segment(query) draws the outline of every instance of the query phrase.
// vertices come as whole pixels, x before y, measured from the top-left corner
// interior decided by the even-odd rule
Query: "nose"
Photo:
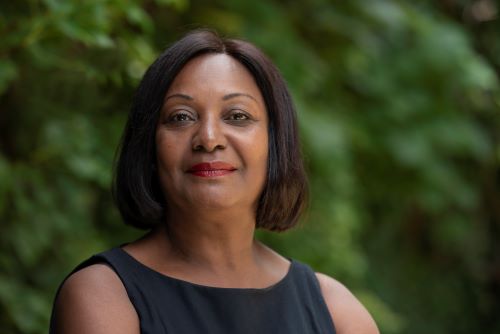
[[[192,141],[192,149],[195,151],[199,151],[212,152],[218,149],[224,149],[227,143],[225,136],[217,119],[213,118],[209,118],[204,120],[200,120],[196,131],[194,134]]]

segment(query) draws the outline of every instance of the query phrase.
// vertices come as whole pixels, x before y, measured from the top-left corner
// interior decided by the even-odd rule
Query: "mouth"
[[[227,163],[217,161],[215,162],[207,162],[196,164],[192,166],[188,169],[187,173],[191,174],[195,176],[204,177],[215,177],[227,175],[235,171],[236,169],[235,167]]]

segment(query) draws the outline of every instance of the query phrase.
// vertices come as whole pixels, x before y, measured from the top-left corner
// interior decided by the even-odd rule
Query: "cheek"
[[[267,132],[264,133],[255,138],[251,145],[253,147],[252,154],[255,165],[258,167],[259,174],[267,174],[267,170],[268,158],[269,151],[268,146],[269,146]]]
[[[262,146],[262,147],[259,152],[261,163],[265,166],[263,167],[267,170],[268,157],[269,153],[269,144],[267,136],[266,137],[264,141],[263,139]]]
[[[177,162],[181,161],[182,152],[176,140],[165,134],[159,133],[156,137],[156,149],[157,161],[160,175],[163,174],[171,174]]]
[[[156,137],[157,171],[161,189],[163,190],[164,195],[167,200],[172,198],[172,194],[176,193],[176,188],[178,190],[181,178],[179,174],[180,164],[182,160],[183,154],[180,143],[180,138],[174,138],[166,133],[158,133]]]

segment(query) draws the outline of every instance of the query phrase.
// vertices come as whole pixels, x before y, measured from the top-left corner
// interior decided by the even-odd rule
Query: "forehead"
[[[217,93],[226,94],[236,92],[251,94],[262,101],[261,93],[252,75],[245,66],[229,55],[223,54],[206,54],[194,58],[187,63],[181,70],[174,79],[168,91],[169,94],[178,93],[190,94],[203,93]]]

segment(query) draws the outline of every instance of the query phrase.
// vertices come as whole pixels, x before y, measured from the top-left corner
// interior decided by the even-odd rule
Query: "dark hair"
[[[156,159],[155,134],[159,115],[167,90],[176,76],[188,61],[200,55],[210,53],[227,54],[243,64],[253,76],[264,98],[269,120],[269,146],[267,179],[258,203],[256,215],[256,227],[277,231],[283,231],[295,225],[305,205],[307,196],[307,182],[300,150],[295,109],[285,82],[277,69],[265,55],[255,46],[245,41],[221,38],[214,31],[198,30],[188,34],[165,50],[147,70],[136,92],[131,110],[125,128],[115,166],[113,185],[113,196],[125,223],[143,229],[152,228],[165,218],[166,204],[155,167]]]

